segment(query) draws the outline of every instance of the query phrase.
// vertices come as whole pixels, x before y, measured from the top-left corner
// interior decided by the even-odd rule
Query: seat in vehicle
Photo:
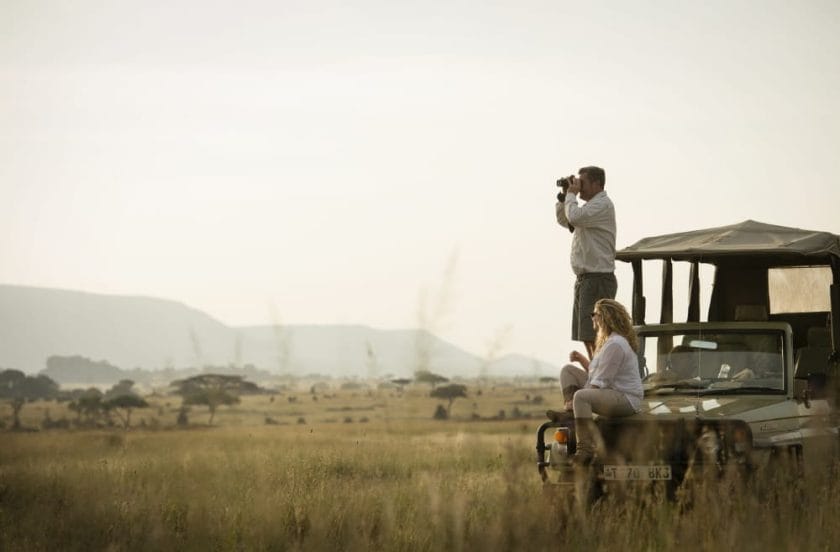
[[[801,348],[796,352],[794,376],[796,380],[807,381],[807,387],[812,397],[816,399],[825,395],[825,387],[830,355],[832,351],[829,327],[813,327],[808,329],[807,336],[807,346]]]

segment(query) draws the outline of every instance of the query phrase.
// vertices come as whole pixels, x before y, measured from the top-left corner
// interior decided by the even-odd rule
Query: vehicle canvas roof
[[[645,238],[617,252],[617,259],[628,262],[638,260],[665,259],[714,263],[737,257],[741,259],[748,257],[755,259],[762,258],[775,265],[820,264],[830,264],[832,259],[840,260],[840,236],[828,232],[799,229],[748,220],[732,225],[664,235]]]

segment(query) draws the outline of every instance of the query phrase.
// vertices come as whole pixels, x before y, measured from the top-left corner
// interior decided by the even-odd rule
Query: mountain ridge
[[[179,301],[139,295],[113,295],[65,289],[0,284],[0,366],[36,373],[44,369],[49,356],[82,356],[95,361],[105,361],[124,370],[141,369],[152,370],[209,366],[243,366],[248,364],[275,374],[298,375],[317,373],[333,376],[365,377],[410,376],[416,369],[426,369],[448,376],[510,375],[533,374],[536,367],[547,373],[556,373],[556,368],[544,362],[514,354],[489,362],[422,329],[379,329],[363,324],[325,324],[229,326],[198,309]],[[511,361],[510,357],[521,357],[522,361]]]

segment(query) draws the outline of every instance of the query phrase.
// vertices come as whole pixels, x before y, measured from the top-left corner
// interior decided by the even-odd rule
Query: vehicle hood
[[[708,418],[719,418],[744,417],[745,413],[750,413],[780,404],[786,403],[788,399],[783,395],[767,396],[719,396],[707,395],[703,396],[689,395],[652,395],[644,398],[642,403],[640,412],[635,415],[639,418],[658,419],[668,419],[692,417]]]

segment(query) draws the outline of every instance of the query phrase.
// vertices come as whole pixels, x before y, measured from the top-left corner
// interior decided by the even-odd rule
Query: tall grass
[[[739,485],[714,485],[697,491],[690,506],[670,502],[645,489],[603,501],[590,510],[580,509],[562,491],[542,489],[534,464],[532,429],[519,422],[469,423],[410,421],[398,422],[206,428],[184,431],[3,433],[0,440],[0,550],[524,550],[722,550],[831,550],[839,541],[837,464],[828,464],[811,471],[800,486],[788,483],[744,491]]]

